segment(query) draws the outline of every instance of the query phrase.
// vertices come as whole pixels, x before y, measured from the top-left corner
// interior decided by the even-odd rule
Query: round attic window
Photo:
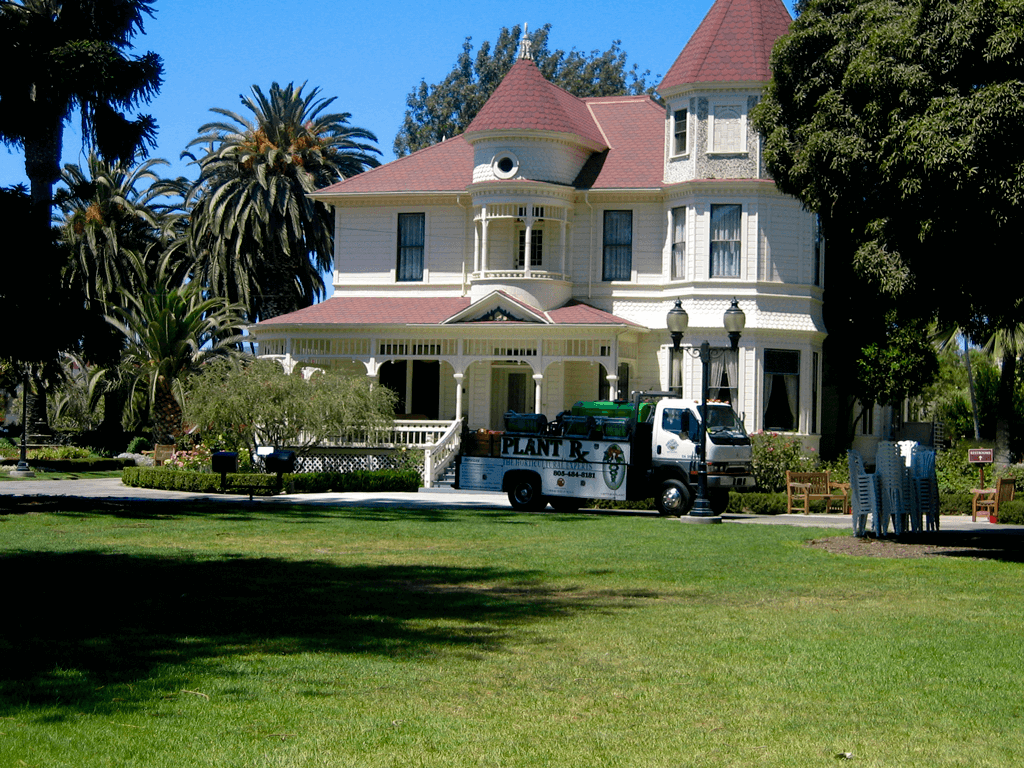
[[[519,160],[512,152],[502,152],[494,157],[492,161],[492,168],[496,177],[503,179],[508,179],[513,177],[519,171]]]

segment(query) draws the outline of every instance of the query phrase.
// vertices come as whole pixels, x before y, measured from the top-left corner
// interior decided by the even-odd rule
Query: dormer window
[[[724,102],[713,104],[709,110],[709,153],[741,153],[746,152],[746,135],[745,126],[746,111],[744,105],[738,101],[734,102]]]
[[[495,155],[492,161],[492,170],[495,176],[500,179],[509,179],[514,177],[519,171],[519,159],[511,152],[506,151]]]
[[[672,126],[673,146],[672,155],[684,155],[688,153],[688,130],[687,132],[688,113],[687,109],[673,110]]]

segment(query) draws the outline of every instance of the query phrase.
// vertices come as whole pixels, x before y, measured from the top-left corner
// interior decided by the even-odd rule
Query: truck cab
[[[708,401],[705,413],[700,401],[680,399],[669,393],[636,393],[636,413],[643,414],[641,403],[649,403],[647,425],[638,423],[636,431],[638,444],[649,428],[651,445],[649,482],[658,510],[663,514],[683,514],[691,506],[697,486],[702,423],[707,423],[707,489],[712,508],[717,514],[725,510],[729,489],[747,489],[753,486],[751,466],[752,454],[751,443],[740,418],[728,403]]]

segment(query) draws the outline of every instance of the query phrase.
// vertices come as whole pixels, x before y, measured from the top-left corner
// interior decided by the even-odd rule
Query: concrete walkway
[[[458,491],[446,486],[421,490],[416,493],[352,493],[284,494],[273,497],[257,497],[250,503],[247,496],[181,492],[127,487],[117,478],[98,479],[60,480],[30,479],[0,481],[0,512],[3,507],[3,497],[16,497],[23,500],[29,497],[61,497],[176,502],[200,501],[212,503],[292,504],[329,506],[335,508],[352,507],[426,509],[498,509],[510,511],[510,506],[504,493]],[[764,516],[744,515],[724,515],[724,522],[732,524],[756,524],[845,529],[852,530],[851,517],[837,514]],[[993,525],[987,522],[972,522],[969,515],[961,516],[944,516],[941,521],[941,530],[984,531],[1024,535],[1024,526]],[[596,510],[579,514],[595,514],[657,517],[655,512],[628,512]]]

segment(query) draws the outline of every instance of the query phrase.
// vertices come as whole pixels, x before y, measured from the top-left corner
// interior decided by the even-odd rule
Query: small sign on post
[[[993,463],[994,455],[993,449],[989,448],[973,448],[968,450],[968,463],[979,465],[980,483],[979,488],[985,488],[984,469],[984,465]]]

